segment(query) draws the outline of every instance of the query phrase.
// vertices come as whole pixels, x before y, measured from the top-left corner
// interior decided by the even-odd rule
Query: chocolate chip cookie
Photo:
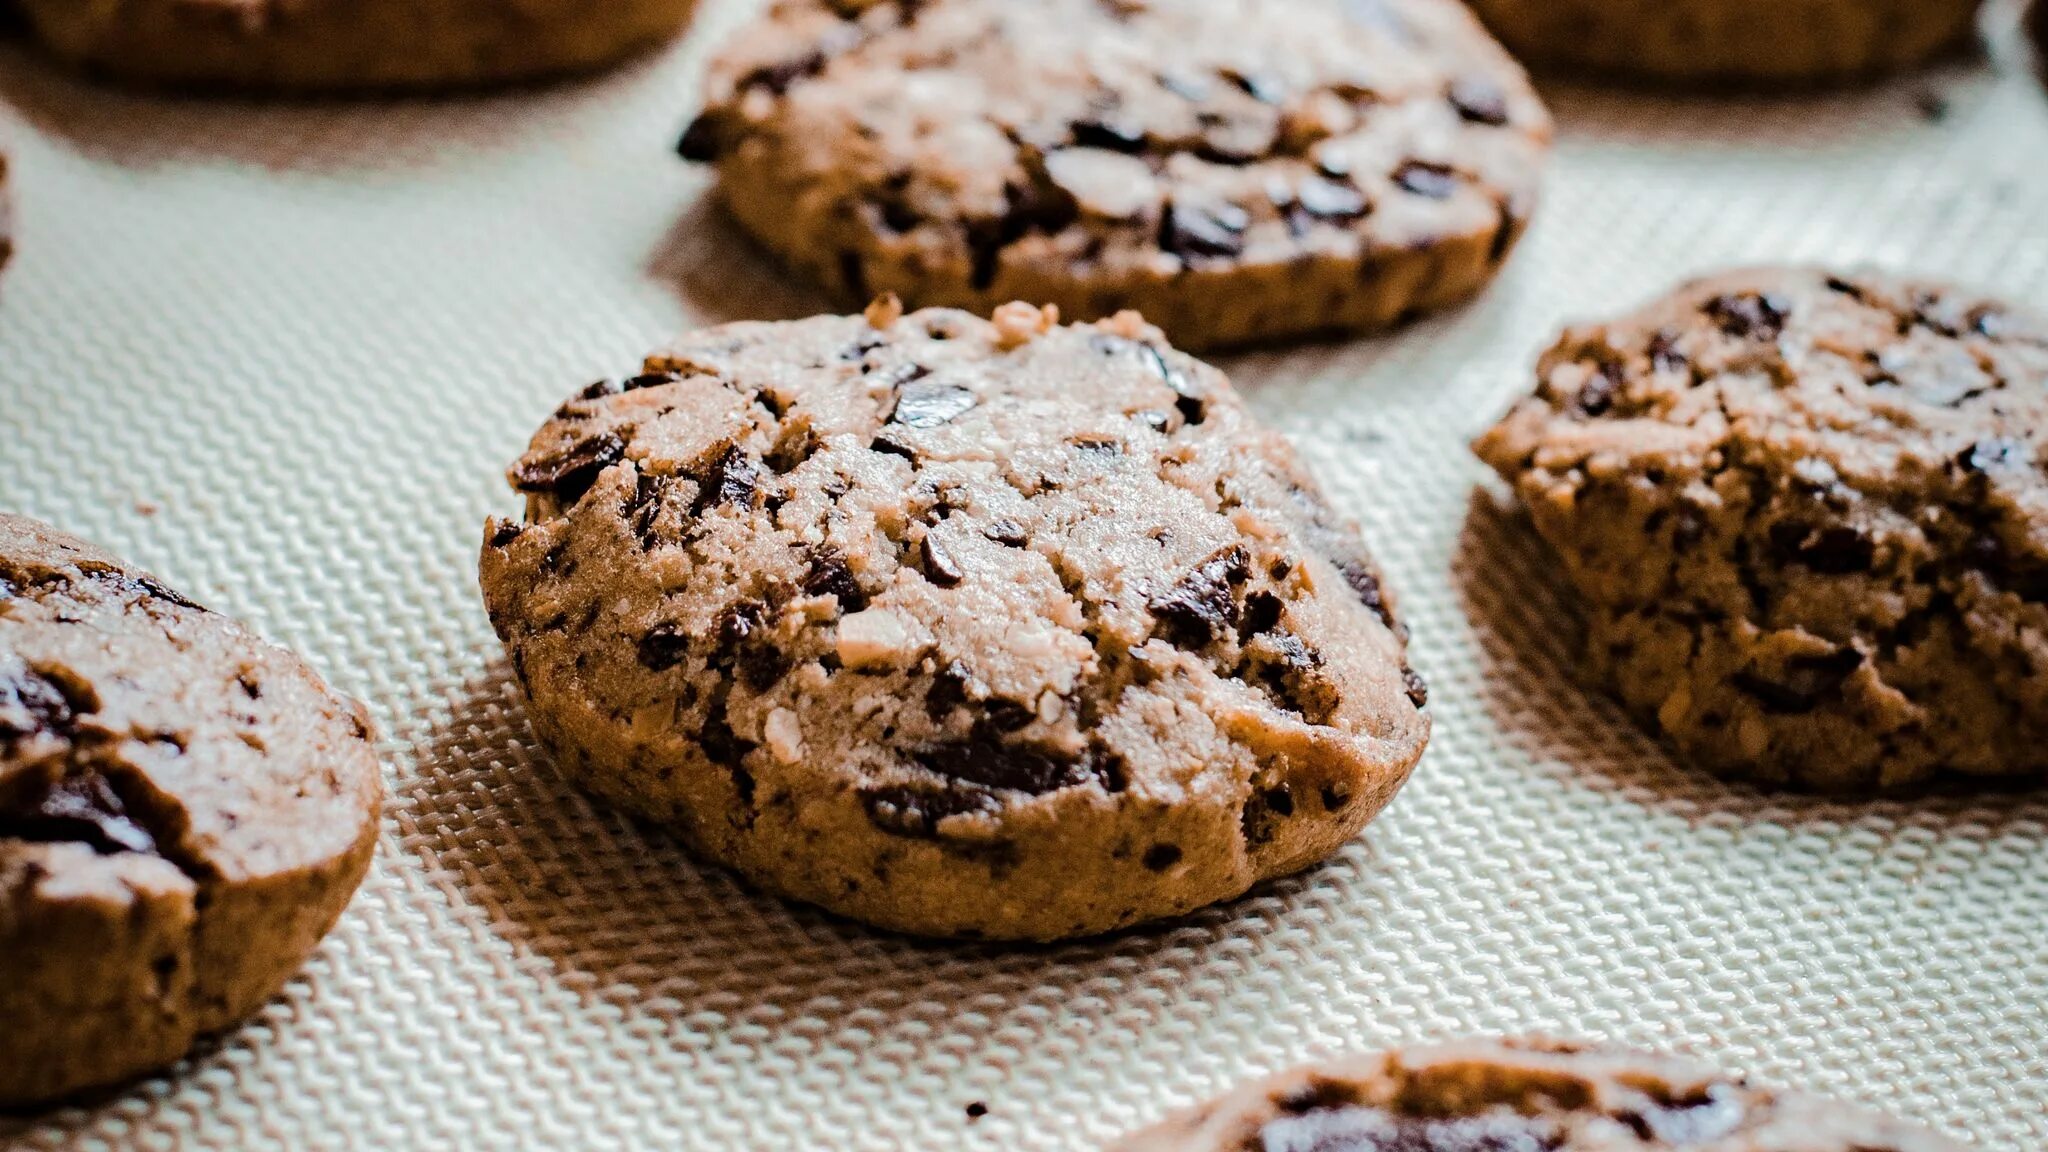
[[[1634,712],[1697,763],[1721,774],[1817,789],[1884,789],[1950,776],[2040,778],[2048,768],[2048,322],[1960,289],[1883,275],[1833,275],[1817,270],[1751,270],[1701,280],[1620,321],[1570,329],[1539,364],[1539,389],[1477,443],[1477,452],[1514,486],[1587,608],[1592,666]]]
[[[1114,1152],[1335,1152],[1650,1152],[1692,1148],[1700,1152],[1965,1152],[1961,1143],[1854,1106],[1758,1087],[1694,1061],[1553,1041],[1470,1041],[1426,1049],[1343,1059],[1290,1071],[1244,1087],[1119,1142]]]
[[[24,518],[0,515],[0,1037],[0,1106],[17,1106],[119,1081],[177,1060],[198,1037],[234,1025],[278,991],[329,929],[364,875],[375,843],[381,782],[361,707],[332,692],[300,661],[91,545]]]
[[[950,309],[905,314],[888,298],[860,316],[730,325],[701,332],[648,359],[640,376],[591,386],[556,412],[509,474],[529,499],[526,523],[492,520],[480,562],[485,601],[527,695],[533,728],[567,773],[603,796],[676,827],[693,847],[773,891],[889,928],[934,936],[1049,939],[1097,933],[1221,901],[1328,856],[1386,804],[1421,754],[1430,727],[1390,596],[1353,528],[1333,512],[1284,440],[1255,424],[1221,373],[1176,351],[1131,313],[1091,326],[1059,327],[1051,310],[1008,304],[988,320]]]
[[[1969,41],[1982,0],[1472,0],[1472,6],[1510,49],[1532,65],[1660,81],[1714,85],[1780,85],[1847,80],[1918,66]]]
[[[21,0],[21,8],[48,49],[66,61],[109,76],[151,84],[287,91],[419,89],[527,80],[596,69],[666,40],[681,29],[693,0],[288,0]]]
[[[773,252],[855,308],[873,291],[894,290],[911,302],[986,310],[1015,298],[1057,305],[1072,320],[1137,309],[1184,346],[1217,346],[1377,328],[1469,298],[1494,276],[1530,219],[1551,134],[1548,115],[1521,71],[1454,0],[1051,0],[784,0],[733,42],[713,64],[706,109],[681,140],[685,158],[717,163],[730,212]]]

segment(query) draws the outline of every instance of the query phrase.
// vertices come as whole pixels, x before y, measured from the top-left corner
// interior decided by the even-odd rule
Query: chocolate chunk
[[[918,382],[905,385],[898,390],[895,406],[886,423],[918,429],[928,429],[945,425],[976,407],[979,399],[974,392],[958,385],[930,382]]]
[[[1956,465],[1968,474],[1987,474],[2023,465],[2031,458],[2031,450],[2027,444],[2007,438],[1995,438],[1976,442],[1956,456]]]
[[[711,455],[693,470],[692,477],[700,487],[691,510],[692,516],[700,516],[714,507],[726,505],[752,506],[758,492],[763,470],[739,444],[729,444]]]
[[[1273,631],[1279,626],[1284,610],[1284,601],[1269,592],[1259,591],[1246,596],[1243,617],[1240,626],[1241,634],[1248,637]]]
[[[622,391],[634,391],[677,383],[683,378],[681,374],[673,372],[654,372],[635,376],[625,381],[622,387]]]
[[[925,703],[927,715],[937,722],[967,702],[967,686],[973,677],[964,662],[952,659],[935,674],[932,685],[927,691]]]
[[[1024,528],[1013,520],[1001,519],[990,524],[983,533],[986,538],[1009,547],[1020,548],[1025,547],[1029,542],[1029,537]]]
[[[1625,387],[1625,371],[1619,363],[1601,362],[1593,375],[1573,399],[1573,408],[1584,416],[1597,417],[1608,412]]]
[[[1432,199],[1442,200],[1451,198],[1457,190],[1459,179],[1455,171],[1445,165],[1413,160],[1404,163],[1393,172],[1392,179],[1397,185],[1410,193]]]
[[[744,759],[759,746],[754,743],[738,737],[727,721],[725,701],[721,698],[714,701],[698,737],[698,743],[710,760],[718,765],[737,771],[741,769]]]
[[[653,671],[665,671],[678,665],[686,657],[691,637],[681,626],[673,623],[663,623],[655,626],[644,635],[637,646],[638,659],[642,665]]]
[[[706,113],[698,116],[690,123],[680,138],[676,148],[677,153],[683,160],[700,163],[715,162],[723,152],[723,118],[713,113]]]
[[[993,789],[1041,795],[1081,784],[1094,777],[1088,761],[1051,746],[1028,741],[1006,739],[982,726],[966,741],[936,745],[914,754],[917,765],[940,777]]]
[[[1397,628],[1391,609],[1387,603],[1379,576],[1369,561],[1361,557],[1341,557],[1333,561],[1360,602],[1375,612],[1389,629]]]
[[[1783,298],[1774,294],[1743,293],[1716,297],[1707,303],[1705,310],[1725,334],[1755,341],[1771,341],[1778,338],[1790,313],[1791,304]]]
[[[1069,446],[1086,455],[1104,459],[1120,456],[1124,453],[1124,447],[1121,441],[1113,438],[1091,435],[1071,437],[1067,442]]]
[[[578,440],[549,452],[524,456],[515,466],[510,478],[515,487],[525,492],[551,495],[565,506],[574,505],[589,490],[603,470],[622,460],[625,454],[625,444],[616,434],[606,432]]]
[[[836,598],[843,610],[849,612],[859,611],[866,606],[866,598],[842,554],[836,548],[827,545],[810,549],[808,555],[809,569],[801,585],[807,595],[830,595]]]
[[[1183,851],[1177,844],[1161,843],[1150,846],[1142,857],[1142,863],[1145,868],[1154,872],[1164,872],[1179,863],[1183,857]]]
[[[871,295],[868,285],[863,259],[860,253],[850,248],[839,252],[840,279],[848,294],[856,298],[865,298]]]
[[[1649,355],[1653,368],[1658,371],[1682,371],[1689,368],[1689,359],[1678,345],[1678,334],[1668,329],[1657,332],[1649,347]]]
[[[1249,575],[1249,555],[1241,545],[1234,545],[1218,551],[1205,559],[1168,591],[1151,599],[1147,607],[1172,642],[1190,648],[1205,646],[1223,630],[1236,623],[1240,610],[1231,591]]]
[[[870,821],[887,833],[908,838],[930,839],[936,837],[939,823],[948,817],[977,812],[995,813],[1001,805],[987,790],[971,787],[925,787],[885,786],[863,789],[860,796]]]
[[[1296,203],[1299,211],[1314,219],[1336,222],[1350,222],[1366,215],[1371,205],[1365,194],[1352,185],[1313,175],[1302,182],[1296,192]]]
[[[1875,558],[1875,544],[1857,528],[1842,525],[1814,526],[1782,520],[1770,527],[1769,538],[1781,561],[1785,563],[1798,563],[1817,573],[1829,575],[1844,575],[1870,571]]]
[[[74,700],[57,681],[32,669],[9,661],[10,667],[0,664],[0,739],[66,731],[79,713],[91,711],[96,702],[89,700]]]
[[[1402,671],[1405,693],[1417,709],[1425,708],[1428,703],[1428,684],[1410,667],[1404,664]]]
[[[801,56],[761,66],[746,75],[738,85],[742,89],[758,87],[765,88],[776,95],[783,95],[797,81],[817,75],[825,68],[827,61],[824,52],[815,50]]]
[[[1260,686],[1275,703],[1312,724],[1326,724],[1342,701],[1336,687],[1321,670],[1324,664],[1323,656],[1299,637],[1287,631],[1274,631],[1255,638],[1248,643],[1237,673],[1239,678]]]
[[[1854,648],[1843,647],[1830,654],[1792,657],[1777,678],[1767,678],[1760,673],[1742,672],[1732,678],[1736,686],[1758,699],[1766,712],[1787,715],[1807,714],[1839,695],[1844,684],[1864,663],[1864,655]]]
[[[772,607],[760,601],[747,601],[730,608],[721,616],[718,627],[718,649],[712,660],[716,666],[736,668],[743,682],[755,692],[763,692],[784,676],[794,662],[790,657],[767,639],[766,627],[771,617]]]
[[[1465,121],[1492,126],[1503,126],[1509,123],[1510,115],[1505,93],[1496,83],[1483,77],[1471,76],[1458,79],[1451,84],[1447,97],[1452,106]]]
[[[1220,74],[1260,103],[1275,105],[1281,104],[1287,99],[1288,86],[1281,78],[1267,74],[1242,72],[1234,69],[1220,69]]]
[[[89,769],[53,780],[30,796],[16,798],[0,810],[0,838],[36,842],[83,842],[102,855],[155,852],[156,842],[148,830],[131,818],[122,800],[105,776]]]
[[[1286,1093],[1275,1100],[1276,1107],[1288,1115],[1301,1115],[1312,1111],[1345,1107],[1359,1102],[1358,1088],[1353,1084],[1320,1076],[1312,1076],[1307,1083]]]
[[[988,1114],[988,1106],[982,1101],[973,1101],[965,1106],[965,1113],[970,1120],[980,1119]]]
[[[928,531],[921,543],[923,570],[928,580],[936,586],[950,588],[959,585],[964,579],[964,573],[957,562]]]
[[[1159,244],[1164,251],[1185,257],[1228,257],[1240,254],[1244,247],[1244,231],[1250,226],[1250,217],[1242,208],[1227,204],[1212,208],[1180,203],[1170,204],[1162,217]]]
[[[1063,230],[1079,219],[1080,207],[1074,196],[1054,183],[1042,170],[1042,166],[1027,183],[1012,183],[1005,188],[1005,211],[998,219],[973,221],[968,225],[968,241],[972,257],[971,284],[978,290],[990,289],[999,273],[1002,250],[1027,235],[1034,233],[1052,234]]]
[[[884,455],[897,456],[917,465],[921,458],[916,449],[891,435],[884,433],[874,438],[869,445],[869,450]]]
[[[1146,142],[1147,134],[1142,126],[1112,117],[1080,121],[1072,125],[1071,134],[1073,143],[1079,146],[1097,148],[1130,154],[1142,151]]]
[[[523,534],[524,526],[518,522],[507,520],[498,522],[493,530],[489,539],[489,546],[496,548],[507,547]]]

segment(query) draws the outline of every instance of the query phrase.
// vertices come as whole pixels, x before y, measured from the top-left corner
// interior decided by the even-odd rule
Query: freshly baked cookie
[[[154,84],[294,91],[369,90],[435,88],[525,80],[596,69],[671,38],[688,18],[691,0],[307,0],[20,0],[20,6],[49,50],[64,60],[118,78]]]
[[[1048,939],[1096,933],[1201,907],[1325,858],[1386,804],[1421,754],[1430,727],[1389,596],[1354,530],[1331,510],[1284,440],[1254,423],[1222,374],[1168,347],[1159,333],[1128,314],[1092,327],[1058,327],[1051,310],[1008,304],[990,321],[949,309],[903,315],[890,297],[856,317],[734,324],[701,332],[646,360],[643,376],[586,389],[542,428],[509,476],[529,497],[527,523],[490,522],[480,567],[487,607],[528,696],[533,728],[570,776],[623,805],[673,825],[696,849],[774,891],[886,927],[935,936]]]
[[[1539,364],[1539,389],[1477,443],[1477,452],[1514,486],[1588,609],[1592,665],[1634,711],[1695,761],[1721,774],[1818,789],[1896,788],[1946,775],[2039,777],[2048,771],[2048,392],[2048,323],[1998,302],[1946,287],[1878,275],[1835,276],[1812,270],[1753,270],[1706,278],[1620,321],[1571,329]]]
[[[1469,298],[1492,278],[1529,221],[1550,139],[1549,117],[1521,71],[1455,0],[1038,0],[784,0],[726,49],[713,66],[707,108],[682,139],[683,156],[719,165],[725,202],[740,222],[788,263],[857,308],[871,291],[894,290],[911,302],[986,310],[1015,298],[1055,304],[1071,319],[1093,319],[1134,307],[1185,347],[1208,347],[1379,327]]]
[[[1670,1148],[1704,1152],[1965,1152],[1961,1143],[1862,1109],[1808,1096],[1767,1090],[1690,1060],[1549,1041],[1471,1041],[1417,1050],[1343,1059],[1293,1070],[1252,1084],[1120,1141],[1114,1152],[1652,1152]]]
[[[329,691],[302,662],[92,546],[29,519],[0,515],[0,1037],[0,1106],[17,1106],[115,1082],[176,1061],[198,1037],[228,1027],[252,1012],[280,988],[329,929],[364,875],[375,842],[381,782],[361,707]]]
[[[1510,49],[1535,67],[1581,70],[1659,81],[1716,85],[1784,85],[1846,80],[1918,66],[1969,41],[1982,0],[1472,0],[1472,6]]]

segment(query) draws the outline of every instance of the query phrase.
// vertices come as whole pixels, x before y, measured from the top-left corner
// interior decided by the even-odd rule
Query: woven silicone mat
[[[1690,1050],[1774,1082],[1877,1103],[2003,1150],[2048,1147],[2048,796],[1847,804],[1764,795],[1688,774],[1574,678],[1575,624],[1549,568],[1463,446],[1530,380],[1532,359],[1561,321],[1627,307],[1691,272],[1742,261],[1821,260],[1914,268],[2048,305],[2048,104],[2001,7],[1989,55],[1869,92],[1780,100],[1681,100],[1552,86],[1562,137],[1539,223],[1499,284],[1475,306],[1385,338],[1224,360],[1257,409],[1296,440],[1391,570],[1432,692],[1437,736],[1413,782],[1380,821],[1326,866],[1185,922],[1072,946],[1031,949],[921,945],[761,896],[566,787],[535,748],[475,586],[483,517],[519,508],[500,475],[534,428],[573,389],[628,369],[667,335],[705,322],[816,311],[705,205],[708,180],[669,151],[692,111],[703,53],[754,5],[708,0],[676,49],[587,83],[451,101],[296,105],[164,99],[99,88],[49,69],[19,44],[0,47],[0,144],[12,154],[21,246],[0,287],[0,503],[99,540],[301,652],[377,714],[392,797],[374,873],[304,974],[251,1024],[106,1103],[9,1121],[0,1138],[26,1148],[1085,1149],[1240,1077],[1325,1052],[1485,1033],[1550,1032]]]

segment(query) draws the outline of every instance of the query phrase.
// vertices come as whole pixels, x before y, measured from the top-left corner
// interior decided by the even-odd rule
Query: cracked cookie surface
[[[72,64],[124,79],[152,84],[289,91],[421,89],[529,80],[595,69],[666,40],[682,28],[694,0],[398,0],[110,0],[96,4],[70,0],[22,0],[21,8],[50,52]]]
[[[1964,1152],[1961,1143],[1863,1109],[1810,1096],[1763,1089],[1695,1061],[1579,1044],[1539,1041],[1470,1041],[1367,1057],[1346,1058],[1296,1069],[1253,1083],[1119,1142],[1112,1152],[1524,1152],[1656,1152],[1672,1148],[1705,1152]]]
[[[1620,321],[1571,329],[1539,364],[1539,389],[1477,443],[1477,453],[1513,485],[1587,608],[1591,667],[1640,716],[1695,762],[1721,774],[1816,789],[1861,790],[1918,785],[1944,776],[2041,778],[2048,765],[2048,324],[2039,317],[1956,288],[1886,276],[1764,269],[1708,277]]]
[[[1515,55],[1540,68],[1590,70],[1638,79],[1714,85],[1781,85],[1857,79],[1914,67],[1968,43],[1982,0],[1472,0],[1472,6]]]
[[[1185,347],[1211,347],[1377,328],[1467,299],[1492,279],[1529,221],[1550,139],[1549,116],[1518,66],[1453,0],[1296,0],[1279,9],[1247,0],[785,0],[729,44],[713,65],[706,108],[682,139],[684,156],[718,164],[728,210],[785,261],[856,308],[873,292],[895,290],[911,302],[986,310],[1011,299],[1056,304],[1072,320],[1136,309]]]
[[[200,1036],[229,1027],[279,990],[333,924],[366,870],[375,843],[381,779],[361,707],[331,692],[302,662],[97,548],[26,518],[0,515],[0,1036],[0,1105],[22,1105],[116,1082],[175,1061]]]
[[[509,474],[529,496],[528,523],[491,522],[480,562],[486,604],[526,692],[533,727],[568,774],[597,792],[676,827],[694,848],[776,892],[893,929],[938,936],[1048,939],[1096,933],[1205,906],[1325,858],[1379,811],[1406,778],[1428,738],[1423,685],[1408,668],[1392,601],[1354,529],[1333,512],[1284,440],[1255,424],[1225,379],[1128,314],[1094,326],[1061,327],[1036,307],[1009,304],[989,320],[947,309],[906,315],[886,299],[861,316],[728,325],[695,334],[649,359],[636,379],[595,385],[560,409]]]

